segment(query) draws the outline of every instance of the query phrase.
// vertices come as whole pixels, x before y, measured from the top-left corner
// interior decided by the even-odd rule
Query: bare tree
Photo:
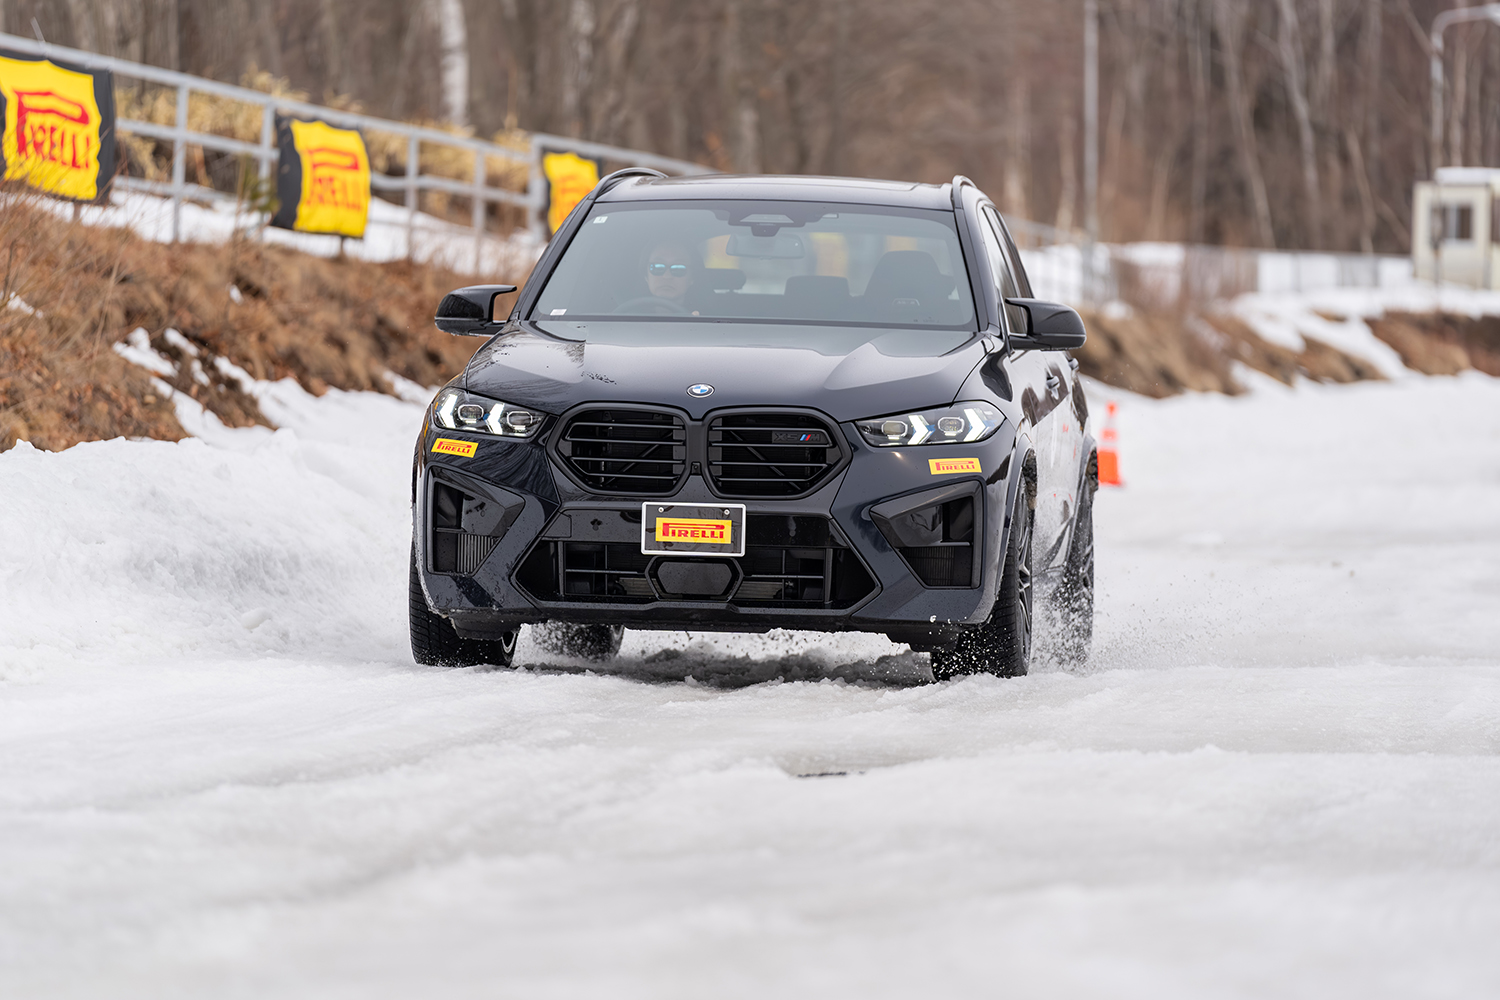
[[[1309,221],[1312,247],[1321,247],[1323,239],[1321,187],[1318,174],[1316,141],[1313,130],[1309,103],[1304,87],[1305,67],[1300,28],[1295,0],[1278,0],[1281,14],[1277,39],[1277,49],[1283,70],[1285,87],[1295,117],[1301,156],[1301,168],[1305,199],[1305,210]]]
[[[468,35],[463,6],[460,0],[429,0],[428,15],[436,25],[439,39],[443,105],[446,119],[457,126],[468,125],[469,76]]]
[[[1227,95],[1239,160],[1251,198],[1258,241],[1264,247],[1276,246],[1266,188],[1260,167],[1256,136],[1244,87],[1240,49],[1244,41],[1245,11],[1236,0],[1214,0],[1215,19],[1223,56]]]
[[[33,17],[47,38],[238,83],[254,65],[321,99],[347,93],[376,115],[465,122],[483,136],[514,126],[652,149],[730,170],[843,173],[940,182],[963,172],[999,197],[1008,210],[1070,227],[1079,222],[1082,0],[632,0],[0,0],[0,24],[29,31]],[[1104,239],[1160,238],[1401,252],[1407,248],[1411,183],[1440,162],[1500,165],[1500,29],[1479,23],[1450,32],[1441,149],[1429,148],[1428,31],[1434,16],[1457,0],[1100,0]]]

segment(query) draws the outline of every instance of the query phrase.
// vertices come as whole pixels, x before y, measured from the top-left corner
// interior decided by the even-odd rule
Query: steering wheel
[[[614,314],[633,313],[651,315],[673,315],[684,316],[688,314],[686,308],[680,304],[671,300],[655,296],[648,295],[633,298],[621,304],[614,310]]]

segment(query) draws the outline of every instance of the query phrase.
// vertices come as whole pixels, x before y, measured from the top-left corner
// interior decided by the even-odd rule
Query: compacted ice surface
[[[183,443],[112,440],[49,455],[22,445],[0,456],[0,992],[7,997],[1258,997],[1478,997],[1500,992],[1500,381],[1473,376],[1152,400],[1120,397],[1123,487],[1097,500],[1099,605],[1095,654],[1087,668],[930,684],[926,657],[869,635],[628,633],[620,659],[602,668],[556,660],[523,639],[513,672],[415,667],[406,643],[409,465],[421,402],[333,391],[316,400],[285,384],[259,387],[277,430],[225,431],[205,417]]]

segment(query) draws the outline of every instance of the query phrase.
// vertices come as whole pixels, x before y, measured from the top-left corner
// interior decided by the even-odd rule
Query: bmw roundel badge
[[[702,383],[692,385],[687,388],[687,393],[692,396],[697,397],[706,397],[714,392],[714,386]]]

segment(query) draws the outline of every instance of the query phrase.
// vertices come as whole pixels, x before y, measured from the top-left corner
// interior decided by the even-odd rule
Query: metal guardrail
[[[1339,288],[1399,288],[1413,283],[1411,259],[1403,255],[1386,255],[1268,250],[1189,244],[1117,244],[1089,243],[1085,235],[1009,216],[1007,222],[1021,250],[1034,291],[1041,297],[1095,306],[1118,300],[1152,311],[1200,307],[1248,293],[1290,294]]]
[[[118,76],[175,88],[175,122],[172,126],[117,117],[117,131],[173,143],[171,182],[165,183],[121,175],[113,180],[118,187],[169,197],[172,201],[172,240],[181,236],[181,207],[185,198],[222,199],[228,196],[213,189],[186,183],[187,148],[193,146],[251,157],[258,162],[259,178],[271,178],[278,157],[274,121],[277,112],[318,118],[335,125],[398,135],[408,138],[405,175],[372,174],[372,189],[405,192],[408,251],[412,248],[420,191],[439,191],[471,198],[475,273],[479,270],[485,231],[485,219],[489,203],[511,204],[527,209],[528,229],[542,241],[546,240],[546,182],[541,165],[544,150],[571,151],[586,156],[683,175],[715,172],[701,165],[641,151],[542,133],[530,133],[527,151],[425,127],[294,100],[158,67],[0,33],[0,46],[46,58],[55,57],[92,69],[108,70]],[[189,97],[194,93],[213,95],[262,107],[259,143],[188,130]],[[468,182],[421,173],[420,148],[424,143],[473,153],[472,175]],[[528,164],[526,191],[514,191],[487,184],[486,161],[490,156]]]

